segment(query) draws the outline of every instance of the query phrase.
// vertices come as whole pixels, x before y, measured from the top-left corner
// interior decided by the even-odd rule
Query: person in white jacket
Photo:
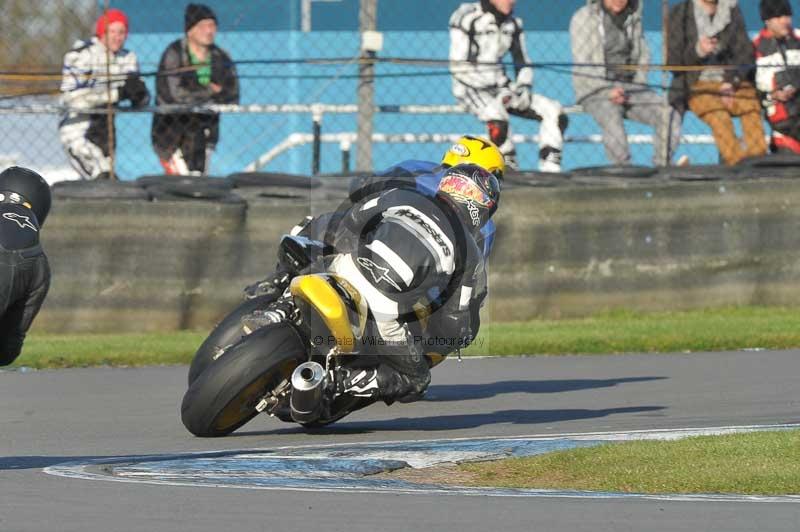
[[[139,75],[139,68],[136,54],[124,48],[129,26],[126,14],[119,9],[111,9],[97,19],[95,36],[88,40],[78,40],[65,55],[61,81],[62,104],[69,108],[62,117],[59,127],[60,138],[71,164],[83,179],[107,179],[111,172],[111,155],[113,148],[110,144],[107,115],[80,112],[84,110],[102,110],[110,103],[117,105],[122,101],[128,100],[134,108],[146,105],[149,101],[149,91]]]
[[[563,144],[563,134],[568,122],[559,102],[532,92],[534,74],[526,48],[522,19],[513,15],[514,0],[482,0],[478,2],[461,4],[452,15],[450,21],[450,68],[455,98],[487,125],[490,138],[505,156],[507,166],[518,169],[515,147],[509,134],[509,115],[541,121],[540,134],[539,169],[548,172],[560,172]],[[502,60],[509,51],[515,66],[516,75],[513,81],[506,75]]]

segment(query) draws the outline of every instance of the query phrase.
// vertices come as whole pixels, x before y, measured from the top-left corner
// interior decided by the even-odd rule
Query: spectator
[[[756,79],[757,87],[762,96],[762,102],[773,131],[771,142],[772,151],[785,151],[800,154],[800,102],[797,97],[800,87],[800,31],[793,29],[792,22],[792,9],[788,0],[762,0],[760,4],[760,13],[765,26],[754,41],[757,68]]]
[[[49,185],[39,174],[29,169],[13,166],[0,173],[0,366],[9,365],[19,356],[25,337],[47,294],[50,283],[50,271],[48,261],[40,242],[40,232],[51,207],[51,197]]]
[[[129,29],[128,19],[123,11],[111,8],[96,21],[95,36],[88,40],[78,40],[64,58],[61,87],[62,103],[72,109],[104,109],[109,103],[116,104],[127,99],[135,108],[147,105],[150,95],[139,75],[138,61],[135,53],[123,48]],[[108,117],[104,114],[88,114],[70,109],[63,117],[60,123],[60,137],[71,164],[83,179],[108,179],[111,173],[111,155],[114,148],[110,142]]]
[[[573,84],[577,100],[595,120],[603,131],[603,140],[607,158],[612,164],[623,165],[630,164],[631,156],[624,122],[625,118],[651,125],[655,128],[653,164],[657,166],[669,165],[680,138],[681,114],[669,107],[664,97],[647,88],[647,66],[649,62],[649,51],[643,35],[642,16],[643,0],[590,0],[571,17],[570,33],[573,62],[577,64],[604,65],[606,67],[577,67],[573,74]]]
[[[201,4],[189,4],[185,11],[185,38],[174,41],[167,47],[160,60],[157,83],[157,105],[180,104],[193,105],[216,104],[234,104],[239,102],[239,88],[236,68],[228,54],[214,43],[217,30],[217,17],[210,8]],[[167,174],[185,175],[189,174],[204,175],[208,172],[210,156],[219,140],[219,113],[186,113],[154,114],[151,136],[154,148]]]
[[[725,164],[732,165],[749,156],[763,155],[767,149],[760,112],[760,107],[753,80],[754,51],[746,30],[743,16],[736,0],[685,0],[671,8],[669,19],[669,38],[668,61],[670,65],[701,66],[706,68],[675,71],[670,89],[670,103],[682,113],[688,108],[711,127],[715,141]],[[744,147],[736,135],[732,117],[740,117],[742,124]]]
[[[490,138],[501,150],[509,167],[518,169],[515,147],[510,137],[509,126],[509,115],[541,121],[540,136],[539,169],[548,172],[560,172],[563,143],[563,133],[567,125],[567,118],[558,102],[532,92],[533,72],[526,48],[522,20],[512,14],[515,0],[482,0],[478,2],[461,4],[452,15],[450,21],[450,55],[454,97],[487,125]],[[509,80],[501,61],[510,50],[516,71],[515,81]]]

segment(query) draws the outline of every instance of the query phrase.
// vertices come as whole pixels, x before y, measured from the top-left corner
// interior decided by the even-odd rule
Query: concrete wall
[[[497,217],[498,237],[490,265],[490,294],[483,318],[489,321],[521,320],[536,317],[580,316],[611,309],[667,310],[742,304],[795,305],[800,299],[800,183],[788,179],[691,183],[656,183],[624,187],[515,188],[505,190]],[[336,202],[308,199],[252,202],[247,205],[188,201],[172,202],[65,200],[57,202],[42,235],[53,272],[52,290],[35,325],[38,331],[152,331],[210,327],[240,300],[242,287],[264,275],[274,267],[278,237],[304,216],[329,210]]]

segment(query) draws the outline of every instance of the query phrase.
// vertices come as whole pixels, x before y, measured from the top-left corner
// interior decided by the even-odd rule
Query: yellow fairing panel
[[[304,301],[318,312],[336,341],[342,353],[350,353],[355,350],[356,340],[352,331],[347,309],[341,297],[323,276],[317,275],[304,275],[296,277],[291,281],[290,290],[292,296]]]

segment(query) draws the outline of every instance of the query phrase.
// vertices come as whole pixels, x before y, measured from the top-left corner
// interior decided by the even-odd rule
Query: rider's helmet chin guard
[[[453,167],[462,164],[475,164],[495,175],[496,179],[503,179],[505,168],[505,163],[503,155],[495,144],[489,140],[481,137],[471,136],[467,135],[462,137],[446,151],[440,163],[446,167]]]
[[[437,192],[437,197],[450,206],[467,226],[472,234],[477,234],[480,230],[489,220],[497,209],[500,193],[500,186],[494,174],[475,164],[460,164],[447,170],[441,180]]]
[[[39,226],[43,226],[51,206],[51,196],[50,187],[43,177],[36,172],[27,168],[12,166],[0,173],[0,202],[17,203],[30,208],[36,216]]]

